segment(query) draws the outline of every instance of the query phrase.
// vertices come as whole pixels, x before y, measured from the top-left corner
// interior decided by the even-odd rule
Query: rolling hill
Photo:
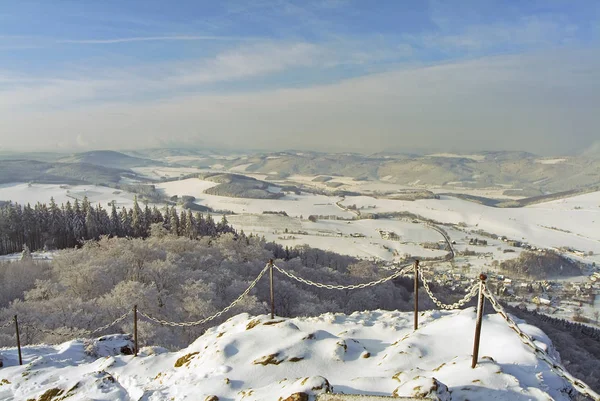
[[[75,154],[67,157],[61,158],[59,161],[63,163],[83,163],[92,165],[122,169],[129,169],[135,167],[160,166],[164,166],[165,163],[153,160],[130,156],[120,152],[105,150],[99,150]]]

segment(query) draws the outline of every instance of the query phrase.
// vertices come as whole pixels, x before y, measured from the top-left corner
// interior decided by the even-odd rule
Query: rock
[[[283,400],[284,401],[308,401],[309,399],[309,397],[307,393],[302,392],[298,392],[298,393],[291,394],[290,396]]]
[[[215,395],[210,395],[206,397],[204,401],[219,401],[219,397]]]
[[[95,357],[102,357],[122,355],[132,355],[134,352],[134,348],[133,337],[129,334],[115,334],[113,335],[108,335],[100,337],[96,339],[84,340],[84,347],[86,354]]]
[[[451,394],[446,385],[432,377],[417,376],[411,380],[407,381],[396,388],[393,393],[393,397],[413,397],[426,400],[447,401],[451,401]]]

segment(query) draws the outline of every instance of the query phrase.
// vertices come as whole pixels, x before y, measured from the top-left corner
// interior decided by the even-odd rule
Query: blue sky
[[[0,141],[2,148],[71,151],[99,148],[135,148],[142,139],[149,146],[180,146],[197,145],[281,149],[291,147],[313,149],[325,146],[339,151],[516,149],[550,153],[583,151],[598,140],[600,27],[600,1],[352,1],[340,0],[306,1],[277,0],[235,1],[14,1],[0,0]]]

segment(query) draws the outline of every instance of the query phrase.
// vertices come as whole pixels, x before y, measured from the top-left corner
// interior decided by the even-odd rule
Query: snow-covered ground
[[[53,260],[54,256],[57,251],[48,251],[46,252],[32,252],[31,255],[33,260],[40,261],[49,261]],[[17,261],[22,259],[22,253],[12,253],[14,254],[0,255],[0,261]]]
[[[190,195],[197,198],[196,203],[210,207],[216,210],[229,210],[235,213],[253,213],[260,214],[265,211],[284,211],[291,216],[302,216],[307,217],[312,214],[319,215],[332,215],[350,218],[354,215],[339,208],[335,204],[340,198],[321,195],[305,194],[298,195],[290,194],[278,199],[260,199],[238,198],[205,194],[204,190],[216,185],[214,182],[193,178],[159,184],[156,188],[162,188],[167,196],[179,195]]]
[[[355,204],[359,207],[364,207],[364,212],[385,212],[408,211],[445,223],[463,223],[471,229],[480,229],[545,248],[568,246],[587,252],[592,251],[596,258],[600,252],[600,191],[567,199],[545,203],[523,208],[494,208],[443,195],[440,200],[401,201],[375,198],[364,196],[346,198],[344,205]],[[582,208],[575,209],[575,205]]]
[[[325,314],[318,317],[269,320],[268,316],[251,317],[246,314],[237,315],[219,326],[210,329],[187,348],[177,352],[170,352],[158,347],[144,347],[138,357],[118,354],[120,349],[128,350],[131,341],[123,336],[106,337],[101,341],[74,340],[55,346],[30,346],[23,349],[24,366],[17,366],[16,349],[0,349],[5,367],[0,369],[0,400],[40,399],[43,394],[58,394],[72,400],[221,400],[282,400],[296,392],[305,392],[312,395],[329,391],[350,394],[410,396],[427,392],[436,380],[448,387],[449,395],[440,384],[437,391],[458,400],[569,400],[568,391],[574,391],[528,348],[498,315],[485,316],[483,323],[479,364],[474,370],[470,367],[475,318],[474,308],[464,310],[449,312],[432,311],[422,313],[419,331],[412,331],[412,313],[389,311],[356,312],[351,315]],[[553,355],[557,356],[548,338],[537,328],[520,322],[520,327]]]
[[[403,221],[389,219],[344,221],[340,220],[319,220],[315,222],[279,215],[264,214],[260,215],[253,214],[229,215],[228,220],[233,226],[246,232],[264,235],[267,240],[277,242],[290,247],[307,244],[313,247],[366,259],[376,258],[382,260],[391,261],[405,254],[432,257],[440,257],[446,255],[445,251],[424,249],[419,245],[423,242],[437,242],[442,239],[441,235],[423,224],[416,224]],[[379,230],[393,232],[399,236],[397,240],[383,239]]]
[[[151,179],[159,179],[164,178],[175,179],[179,177],[184,175],[205,172],[207,169],[203,169],[191,167],[170,167],[151,166],[147,167],[139,167],[131,168],[131,170],[141,176]]]
[[[204,196],[204,191],[220,184],[211,181],[196,179],[185,179],[183,180],[171,181],[155,185],[157,189],[162,189],[168,196],[179,195],[188,195],[198,197]]]
[[[65,203],[69,200],[72,204],[76,198],[81,202],[86,195],[92,204],[101,204],[105,208],[109,202],[115,201],[118,208],[123,206],[130,207],[133,205],[134,194],[108,187],[92,185],[73,185],[41,184],[13,183],[11,184],[0,184],[0,200],[12,201],[21,204],[31,203],[32,207],[35,203],[39,202],[48,204],[52,196],[57,204]]]

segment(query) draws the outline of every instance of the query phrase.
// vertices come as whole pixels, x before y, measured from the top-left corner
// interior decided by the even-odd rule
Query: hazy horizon
[[[544,156],[600,152],[600,3],[593,1],[471,2],[379,2],[375,8],[359,1],[331,0],[301,2],[284,0],[274,2],[180,2],[176,8],[160,1],[49,3],[18,2],[5,5],[0,16],[0,151],[46,151],[68,153],[105,149],[129,151],[142,148],[200,147],[226,150],[279,151],[288,149],[369,154],[384,151],[403,153],[525,151]]]

